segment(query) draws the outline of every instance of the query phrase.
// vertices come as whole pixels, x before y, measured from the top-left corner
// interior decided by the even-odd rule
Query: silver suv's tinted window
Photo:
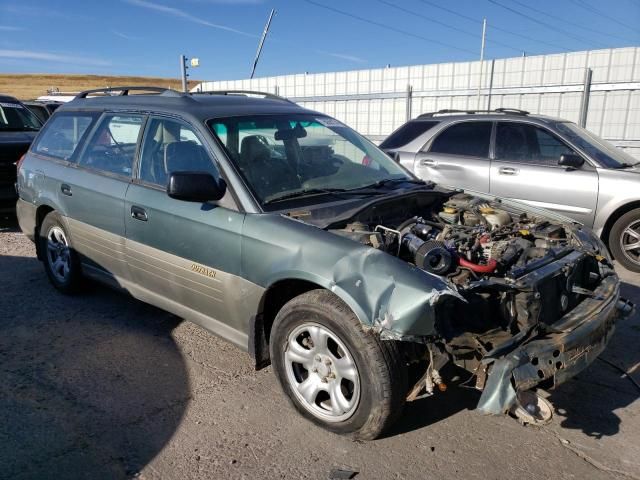
[[[488,159],[492,125],[492,122],[475,121],[477,122],[464,122],[455,124],[438,135],[431,145],[430,152],[436,153],[487,158]]]
[[[380,144],[380,148],[387,149],[393,149],[401,147],[416,139],[418,137],[439,123],[438,121],[412,121],[405,124],[394,132]]]
[[[195,171],[208,172],[217,177],[217,172],[211,159],[200,141],[191,127],[180,121],[158,118],[152,118],[149,123],[145,134],[140,161],[140,179],[147,183],[165,187],[167,183],[169,173],[177,171]]]
[[[78,164],[94,169],[119,175],[130,176],[137,146],[137,140],[143,123],[144,117],[140,115],[106,115],[101,121],[90,140]]]
[[[36,144],[33,148],[33,152],[66,160],[71,159],[88,130],[97,115],[89,113],[59,113],[50,119],[41,135],[39,136]]]
[[[497,126],[495,154],[496,159],[510,161],[531,163],[552,166],[557,165],[561,155],[567,153],[574,153],[571,148],[555,136],[543,129],[529,124],[514,122],[499,122]]]

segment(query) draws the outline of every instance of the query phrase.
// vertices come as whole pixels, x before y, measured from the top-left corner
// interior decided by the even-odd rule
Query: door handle
[[[436,160],[426,158],[428,159],[424,159],[420,160],[420,165],[423,166],[429,167],[433,167],[437,166],[438,162]]]
[[[143,208],[135,206],[131,206],[131,217],[134,219],[142,221],[147,221],[148,217],[146,212]]]
[[[519,171],[517,168],[507,167],[502,167],[497,171],[502,175],[517,175]]]
[[[66,195],[67,196],[72,196],[72,191],[70,186],[66,184],[61,184],[61,187],[60,187],[62,194]]]

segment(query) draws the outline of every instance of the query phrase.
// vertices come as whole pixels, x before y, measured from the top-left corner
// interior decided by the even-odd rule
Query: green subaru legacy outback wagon
[[[270,94],[233,91],[186,94],[159,88],[124,87],[84,92],[54,113],[18,166],[18,215],[21,228],[34,242],[51,283],[63,293],[78,293],[89,276],[190,321],[250,352],[257,369],[271,364],[283,391],[301,415],[331,430],[365,439],[376,438],[398,419],[405,401],[436,394],[454,381],[443,367],[450,362],[470,372],[469,383],[482,392],[477,409],[486,415],[511,413],[530,424],[549,421],[552,409],[533,389],[556,386],[585,368],[607,345],[619,317],[629,314],[633,306],[619,297],[619,283],[605,246],[589,230],[566,218],[502,199],[447,190],[416,178],[361,135],[334,119]]]

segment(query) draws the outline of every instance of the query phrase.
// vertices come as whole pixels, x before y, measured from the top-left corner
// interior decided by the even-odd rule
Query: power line
[[[560,29],[552,25],[537,19],[527,14],[521,12],[508,6],[502,4],[495,0],[487,0],[491,3],[529,20],[540,25],[556,32],[560,32],[567,36],[571,37],[579,41],[589,43],[601,47],[606,45],[590,42],[589,40],[566,31]]]
[[[551,14],[551,13],[540,10],[530,6],[525,3],[518,0],[511,0],[515,3],[525,8],[550,18],[552,18],[569,25],[572,25],[583,30],[621,40],[626,41],[633,41],[627,38],[605,32],[595,29],[581,25]]]
[[[489,26],[498,31],[514,36],[518,37],[537,43],[546,45],[551,47],[555,49],[561,49],[559,50],[569,51],[569,49],[553,43],[537,39],[523,34],[499,27],[489,23]],[[468,16],[434,3],[427,0],[420,0],[421,2],[431,6],[442,10],[459,17],[475,23],[479,22],[479,20]]]
[[[399,6],[386,0],[376,0],[379,2],[391,7],[422,19],[429,22],[440,25],[444,27],[458,32],[463,34],[477,39],[477,35],[473,34],[468,31],[438,20],[429,17],[408,9]],[[521,52],[522,50],[507,44],[492,40],[487,40],[490,42],[502,46],[502,47]]]
[[[638,26],[633,27],[614,18],[608,15],[601,10],[585,2],[579,2],[575,0],[571,0],[574,4],[590,12],[595,14],[606,18],[622,26],[630,29],[636,33],[638,32]]]
[[[478,53],[476,52],[442,42],[438,40],[429,38],[403,30],[356,15],[325,5],[316,2],[312,0],[305,0],[306,2],[341,15],[388,30],[407,36],[422,40],[427,42],[437,44],[452,49],[471,54],[475,56]]]

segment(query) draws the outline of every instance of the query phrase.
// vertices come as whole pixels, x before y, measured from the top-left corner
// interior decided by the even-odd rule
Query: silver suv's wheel
[[[293,299],[283,306],[275,319],[270,336],[270,354],[275,373],[282,388],[294,406],[301,414],[315,423],[337,433],[352,434],[361,439],[372,439],[377,437],[389,427],[401,413],[407,391],[407,370],[396,342],[380,340],[376,334],[366,330],[350,309],[334,294],[325,290],[312,290]]]
[[[615,259],[626,268],[633,271],[640,272],[640,209],[635,209],[625,214],[618,219],[613,226],[609,238],[609,246]]]
[[[348,419],[354,412],[358,404],[360,393],[360,380],[357,367],[350,352],[342,341],[328,328],[316,323],[304,323],[290,333],[284,356],[286,361],[287,379],[302,406],[317,418],[330,422],[339,422]]]
[[[56,288],[64,293],[74,293],[79,290],[81,283],[81,269],[77,254],[73,248],[70,237],[59,215],[55,212],[50,212],[44,219],[39,228],[39,249],[48,276],[51,282]]]

